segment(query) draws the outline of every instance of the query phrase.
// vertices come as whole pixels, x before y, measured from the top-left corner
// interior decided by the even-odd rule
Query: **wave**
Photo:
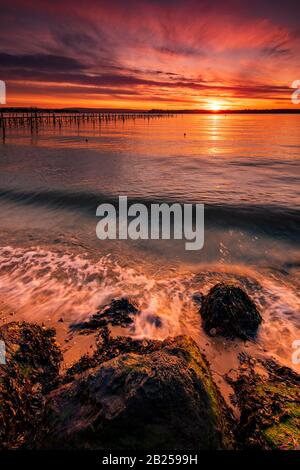
[[[183,269],[179,270],[151,273],[146,268],[142,270],[119,262],[111,256],[103,256],[95,260],[84,255],[66,251],[41,248],[15,248],[11,246],[2,246],[0,250],[0,297],[19,315],[27,321],[50,322],[53,326],[62,317],[66,326],[78,322],[87,320],[100,306],[105,304],[115,297],[131,297],[138,305],[141,313],[134,317],[134,325],[129,334],[133,337],[162,339],[180,334],[189,334],[203,346],[211,343],[212,355],[218,354],[218,341],[210,340],[203,332],[197,306],[192,300],[196,292],[206,294],[212,286],[221,281],[239,283],[256,302],[263,314],[263,322],[257,338],[257,345],[289,363],[292,351],[292,342],[299,337],[300,320],[298,314],[300,303],[296,290],[291,284],[240,265],[208,265],[195,272]],[[157,323],[152,321],[154,317],[161,320]],[[222,354],[226,353],[223,347]]]
[[[205,203],[205,222],[206,226],[229,228],[239,228],[250,231],[257,232],[258,231],[274,237],[288,237],[290,242],[299,242],[300,236],[300,209],[268,204],[255,205],[245,204],[227,204]],[[42,206],[62,210],[75,210],[83,212],[86,215],[95,217],[96,209],[100,203],[111,203],[118,209],[118,196],[106,194],[98,192],[86,191],[48,190],[25,191],[20,189],[10,189],[0,188],[0,200],[9,201],[20,205],[27,205]],[[128,204],[141,203],[150,209],[151,203],[166,203],[171,204],[177,202],[181,204],[190,203],[196,201],[178,201],[174,195],[174,198],[150,198],[128,197]],[[197,201],[200,203],[206,201]]]

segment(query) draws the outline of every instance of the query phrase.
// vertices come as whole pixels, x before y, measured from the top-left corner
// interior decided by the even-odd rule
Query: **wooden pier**
[[[40,128],[52,126],[57,127],[61,129],[65,127],[75,126],[79,127],[84,124],[92,124],[94,125],[104,123],[122,122],[124,123],[129,120],[134,120],[141,119],[149,121],[155,119],[160,119],[166,117],[172,117],[176,115],[172,113],[148,112],[135,112],[129,113],[115,112],[50,112],[41,111],[19,112],[0,112],[0,129],[3,141],[5,140],[7,130],[12,129],[26,128],[30,130],[31,133],[38,133]]]

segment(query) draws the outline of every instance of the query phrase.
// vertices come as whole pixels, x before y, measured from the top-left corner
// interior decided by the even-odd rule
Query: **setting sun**
[[[220,111],[221,108],[220,103],[216,102],[214,102],[209,105],[210,110],[216,112]]]

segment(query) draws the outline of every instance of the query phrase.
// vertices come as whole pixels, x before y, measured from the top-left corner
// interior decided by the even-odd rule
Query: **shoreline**
[[[257,360],[261,360],[274,359],[283,366],[288,367],[299,373],[300,368],[299,365],[293,364],[286,360],[285,361],[255,341],[243,341],[237,338],[232,340],[219,337],[209,337],[202,332],[200,315],[198,315],[198,319],[201,336],[190,331],[187,326],[174,336],[181,335],[186,335],[191,337],[195,340],[197,345],[206,356],[210,364],[212,375],[226,402],[232,406],[230,400],[230,396],[233,392],[232,388],[224,378],[230,370],[238,367],[239,360],[238,359],[239,355],[245,352]],[[87,331],[77,331],[71,328],[74,321],[70,320],[66,320],[61,317],[52,319],[50,314],[43,321],[41,318],[37,320],[28,319],[28,311],[16,311],[4,302],[4,298],[0,298],[0,327],[12,321],[21,322],[25,321],[34,324],[36,323],[47,328],[54,328],[56,332],[56,337],[63,355],[61,366],[61,373],[63,373],[81,358],[85,354],[92,355],[96,349],[96,340],[99,333],[98,329]],[[135,331],[136,324],[133,330],[124,325],[110,327],[110,333],[114,339],[119,336],[131,338],[134,340],[148,341],[155,340],[155,336],[137,335]],[[163,341],[173,336],[166,335],[159,340]],[[237,409],[233,406],[235,414],[238,413]],[[95,313],[91,311],[89,318]]]
[[[252,356],[244,341],[235,367],[231,367],[223,376],[229,390],[222,388],[215,370],[215,363],[208,359],[203,349],[188,336],[178,336],[162,340],[138,339],[126,336],[111,335],[110,325],[123,327],[131,318],[131,310],[126,310],[131,304],[120,298],[78,326],[83,335],[73,335],[76,339],[80,337],[92,339],[95,348],[80,352],[77,345],[78,358],[73,357],[72,367],[65,363],[66,357],[58,339],[63,330],[61,322],[58,335],[49,325],[41,327],[34,323],[7,322],[7,318],[16,319],[6,308],[6,318],[1,315],[0,336],[7,345],[7,363],[0,371],[3,377],[0,389],[0,402],[6,403],[6,377],[13,373],[17,379],[27,365],[26,380],[32,381],[33,388],[27,399],[28,404],[14,405],[16,415],[30,413],[31,401],[37,402],[35,380],[42,374],[54,374],[53,379],[45,382],[45,397],[39,404],[40,409],[34,433],[28,423],[19,428],[16,423],[10,432],[13,440],[3,446],[18,448],[20,438],[21,448],[53,449],[84,448],[105,449],[110,437],[110,428],[116,420],[118,434],[113,448],[131,450],[131,444],[127,449],[118,421],[126,419],[130,438],[140,450],[160,448],[163,442],[167,443],[165,449],[172,448],[176,440],[179,450],[187,449],[187,441],[196,449],[265,449],[272,448],[283,449],[300,448],[297,403],[299,392],[300,376],[273,360]],[[173,414],[175,409],[186,423],[185,431],[176,428],[177,417]],[[167,415],[163,418],[160,406],[156,409],[156,401],[164,401],[167,396],[170,404],[165,406]],[[205,413],[209,412],[203,423],[203,405],[206,400],[201,387],[208,393],[210,405]],[[141,399],[143,412],[154,405],[150,415],[146,414],[144,419],[149,420],[149,430],[139,413]],[[24,379],[20,378],[20,383],[15,385],[13,393],[23,394]],[[214,308],[209,297],[216,287],[202,301],[202,310],[207,302]],[[213,433],[208,442],[203,431],[203,425]],[[138,413],[140,431],[136,433],[136,421],[133,413]],[[190,415],[190,400],[200,400],[192,406],[194,416]],[[274,405],[276,401],[279,421],[274,420]],[[80,428],[92,427],[93,431],[81,433]],[[174,423],[171,435],[167,424],[169,420]],[[2,408],[7,434],[6,408]],[[213,432],[215,419],[219,422],[217,433]],[[245,295],[241,289],[227,286],[236,290],[237,295]],[[158,434],[154,431],[159,421],[161,429]],[[222,341],[226,347],[230,338],[224,337]],[[284,408],[288,400],[294,408]],[[232,308],[236,308],[236,300],[232,299]],[[225,327],[236,328],[232,322]],[[38,366],[40,354],[43,366]],[[128,411],[137,398],[133,410]],[[76,340],[70,348],[76,349]],[[184,416],[181,408],[187,407]],[[100,419],[101,428],[95,423]],[[146,431],[147,439],[142,438]],[[65,435],[66,424],[69,429]]]

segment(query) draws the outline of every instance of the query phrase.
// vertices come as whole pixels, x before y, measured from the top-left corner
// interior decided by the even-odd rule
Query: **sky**
[[[7,83],[7,106],[76,107],[143,109],[187,109],[198,110],[282,108],[296,107],[291,102],[292,82],[300,79],[300,1],[288,0],[214,1],[188,0],[0,0],[0,79]]]

